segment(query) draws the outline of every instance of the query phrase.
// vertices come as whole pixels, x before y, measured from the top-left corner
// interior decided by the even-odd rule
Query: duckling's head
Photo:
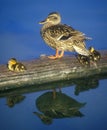
[[[92,54],[93,53],[95,49],[93,48],[95,47],[90,47],[89,50]]]
[[[18,72],[23,72],[27,69],[26,68],[23,64],[18,62],[15,67],[15,71]]]
[[[11,58],[8,62],[9,65],[13,65],[17,63],[17,60],[15,58]]]
[[[53,13],[50,13],[46,19],[38,23],[41,24],[45,24],[50,23],[48,24],[56,25],[60,23],[61,22],[61,18],[60,14],[56,12],[51,12]]]

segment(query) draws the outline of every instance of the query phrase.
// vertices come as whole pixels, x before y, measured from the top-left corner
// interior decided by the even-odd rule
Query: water
[[[36,90],[34,85],[31,88],[14,90],[2,93],[0,91],[0,130],[7,130],[9,129],[14,130],[36,130],[46,130],[53,130],[58,129],[65,130],[65,129],[69,130],[73,129],[74,130],[96,130],[94,129],[103,130],[107,130],[107,112],[106,114],[107,106],[106,102],[107,98],[107,86],[106,88],[107,80],[107,75],[96,75],[98,76],[91,77],[87,79],[83,79],[74,81],[64,81],[40,86],[41,89]],[[62,22],[72,26],[76,29],[81,31],[87,35],[87,36],[92,37],[92,41],[87,42],[87,47],[92,46],[99,50],[107,50],[106,38],[107,30],[107,2],[104,0],[100,1],[94,0],[87,0],[87,2],[84,0],[78,1],[70,0],[72,1],[63,0],[62,2],[58,1],[48,1],[28,0],[24,1],[20,0],[16,1],[12,0],[1,0],[0,3],[0,64],[6,64],[8,60],[13,57],[21,61],[24,60],[32,60],[39,57],[42,54],[46,54],[48,55],[56,53],[52,49],[45,44],[40,36],[40,31],[41,25],[37,24],[46,17],[49,13],[53,11],[57,11],[61,13],[62,17]],[[59,107],[55,107],[50,110],[48,106],[49,104],[60,105],[61,108],[59,112]],[[42,101],[40,96],[43,96],[44,102],[40,104],[38,106],[38,100]],[[56,88],[56,99],[52,93],[54,88]],[[46,103],[45,109],[41,109],[41,104],[45,105],[45,101]],[[50,100],[49,101],[45,100],[47,94]],[[71,105],[66,106],[65,100]],[[84,104],[80,108],[78,104]],[[53,100],[49,95],[53,96]],[[70,53],[64,53],[67,54],[72,54]],[[45,110],[45,112],[42,111]]]
[[[100,129],[106,130],[107,128],[107,119],[106,121],[107,115],[106,111],[107,109],[107,105],[106,101],[107,97],[107,93],[106,81],[107,75],[106,75],[99,77],[100,76],[92,77],[86,81],[83,79],[74,82],[68,81],[60,83],[60,82],[52,85],[49,90],[50,85],[41,86],[47,88],[49,88],[47,90],[43,90],[39,91],[32,89],[33,87],[32,88],[15,90],[12,92],[11,91],[7,93],[5,92],[0,94],[1,98],[0,99],[0,128],[3,130],[13,129],[18,130],[23,130],[23,129],[27,130],[32,129],[32,130],[37,129],[37,130],[48,129],[63,129],[63,130],[67,129],[68,130],[73,129],[80,130],[78,129],[86,130],[95,129],[102,130]],[[56,96],[54,97],[53,95],[54,89],[51,89],[52,87],[55,88],[56,86]],[[63,87],[61,87],[61,84],[63,84]],[[70,84],[74,84],[75,85],[70,85]],[[41,117],[42,115],[42,119],[41,121]],[[39,114],[34,114],[37,113]]]

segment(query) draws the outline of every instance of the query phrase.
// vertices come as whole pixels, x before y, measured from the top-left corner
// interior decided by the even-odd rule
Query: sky
[[[50,55],[55,53],[55,51],[51,49],[51,48],[47,46],[41,37],[40,34],[41,25],[39,25],[39,22],[45,19],[50,12],[52,12],[56,11],[60,13],[62,17],[62,23],[67,24],[80,31],[86,34],[87,36],[92,37],[92,40],[87,42],[87,47],[92,46],[99,50],[103,50],[107,49],[106,40],[107,28],[107,4],[106,0],[74,0],[53,1],[47,0],[48,1],[42,0],[0,0],[0,64],[5,63],[11,58],[14,57],[19,60],[31,60],[37,58],[42,54]]]

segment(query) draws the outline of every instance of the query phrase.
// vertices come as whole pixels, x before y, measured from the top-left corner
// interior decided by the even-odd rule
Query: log
[[[47,56],[42,56],[39,58],[34,60],[23,62],[22,63],[26,66],[27,70],[24,72],[20,72],[18,73],[9,71],[6,65],[0,65],[0,92],[15,89],[20,88],[33,86],[38,87],[39,85],[56,82],[57,81],[61,81],[75,79],[84,77],[88,77],[93,75],[97,75],[107,73],[107,51],[105,50],[106,51],[102,50],[104,51],[100,51],[101,55],[101,60],[97,62],[97,67],[94,65],[89,66],[91,67],[85,67],[79,63],[75,56],[71,55],[67,56],[67,55],[60,59],[52,60],[47,58]]]
[[[61,88],[70,87],[74,87],[74,93],[75,95],[79,95],[82,92],[87,91],[91,89],[95,89],[95,88],[99,87],[99,81],[102,80],[107,79],[107,73],[102,73],[104,74],[95,75],[89,76],[91,77],[85,77],[84,79],[84,77],[77,79],[64,80],[51,83],[47,83],[38,85],[33,85],[24,87],[20,87],[13,89],[8,89],[4,91],[0,91],[0,97],[8,97],[6,98],[13,96],[11,97],[16,96],[22,95],[23,97],[23,94],[29,93],[40,92],[38,91],[48,90],[50,91],[60,89],[61,91]]]

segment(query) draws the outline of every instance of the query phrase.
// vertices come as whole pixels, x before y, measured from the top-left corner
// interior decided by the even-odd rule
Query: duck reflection
[[[75,92],[74,90],[75,95],[79,95],[80,92],[88,91],[88,90],[97,88],[99,85],[99,81],[97,77],[92,77],[90,78],[83,79],[77,80],[79,81],[75,83],[75,87],[76,85],[75,90]]]
[[[19,95],[11,95],[7,97],[7,105],[10,107],[14,107],[15,105],[16,104],[22,102],[25,98],[25,96]]]
[[[44,124],[51,124],[53,120],[54,119],[64,118],[71,117],[81,117],[84,115],[78,110],[82,107],[84,107],[86,103],[81,103],[63,93],[59,92],[54,93],[55,96],[53,96],[53,92],[47,92],[45,93],[39,97],[37,98],[36,102],[36,106],[40,112],[34,112],[34,114],[36,114],[41,120]]]

